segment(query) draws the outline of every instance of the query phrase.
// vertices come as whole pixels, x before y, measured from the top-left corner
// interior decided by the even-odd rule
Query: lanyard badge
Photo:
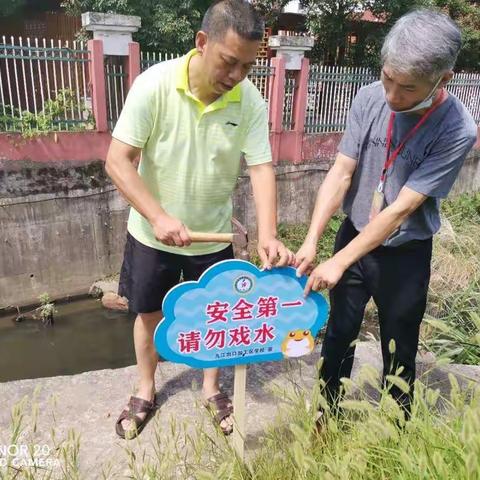
[[[370,211],[369,220],[370,222],[374,218],[380,213],[383,208],[385,200],[385,196],[383,190],[384,184],[381,180],[373,195],[372,202]]]
[[[384,207],[385,199],[384,188],[388,170],[393,164],[408,140],[415,134],[420,127],[444,100],[445,96],[445,91],[443,88],[441,94],[439,97],[437,102],[426,112],[424,114],[413,128],[407,133],[393,153],[390,156],[392,134],[393,130],[395,116],[395,112],[391,112],[387,129],[386,144],[386,157],[379,183],[373,195],[369,218],[369,222],[378,215]]]

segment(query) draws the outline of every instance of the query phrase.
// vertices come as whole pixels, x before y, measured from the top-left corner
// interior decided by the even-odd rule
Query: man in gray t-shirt
[[[321,374],[326,384],[325,394],[334,404],[339,396],[340,378],[350,376],[355,348],[351,345],[359,333],[366,303],[373,297],[378,309],[384,372],[384,377],[402,367],[400,375],[412,387],[415,376],[415,358],[418,345],[419,328],[425,311],[429,279],[433,234],[440,228],[439,199],[447,196],[469,151],[476,140],[477,128],[473,119],[458,99],[447,93],[444,87],[453,75],[453,69],[461,44],[459,29],[448,16],[431,10],[416,10],[400,18],[386,37],[382,50],[382,80],[361,89],[353,103],[344,135],[340,143],[336,160],[319,190],[309,232],[297,255],[297,275],[311,271],[318,242],[329,220],[342,204],[347,217],[337,235],[333,257],[312,269],[304,293],[325,288],[330,289],[331,312],[322,349],[323,364]],[[409,415],[413,387],[408,395],[394,385],[389,385],[391,394]]]
[[[428,239],[440,228],[439,199],[447,196],[457,176],[466,155],[475,142],[477,129],[472,117],[461,102],[455,96],[449,95],[429,116],[428,124],[418,130],[406,143],[388,172],[384,188],[385,206],[391,205],[396,199],[404,186],[427,197],[423,203],[404,220],[400,226],[382,243],[386,246],[396,246],[413,239]],[[368,223],[373,191],[377,188],[381,171],[385,161],[386,143],[386,134],[391,111],[385,98],[385,91],[381,82],[376,82],[361,89],[352,104],[345,132],[339,146],[339,152],[357,161],[350,187],[346,194],[343,205],[344,211],[358,231],[363,230]],[[415,126],[421,116],[413,113],[400,113],[395,116],[391,150],[395,149],[408,132]]]

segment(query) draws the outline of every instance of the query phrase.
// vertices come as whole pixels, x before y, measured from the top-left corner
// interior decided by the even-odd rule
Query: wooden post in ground
[[[233,441],[233,446],[240,460],[244,461],[244,453],[245,449],[244,447],[246,434],[245,425],[245,414],[246,392],[246,373],[247,365],[236,365],[234,371],[234,394],[233,398],[234,420]]]

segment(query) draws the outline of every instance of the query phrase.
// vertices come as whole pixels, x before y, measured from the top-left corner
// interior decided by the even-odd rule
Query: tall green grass
[[[126,443],[124,450],[113,459],[105,459],[107,465],[121,465],[122,475],[107,466],[92,473],[82,473],[77,462],[82,450],[88,448],[88,442],[81,445],[79,435],[72,432],[56,446],[55,455],[61,462],[56,471],[0,468],[1,480],[91,479],[96,478],[110,479],[127,478],[137,480],[182,479],[213,480],[374,480],[393,479],[397,480],[444,479],[477,480],[480,474],[480,387],[473,383],[461,386],[453,375],[449,375],[450,393],[443,397],[438,390],[416,380],[411,420],[405,423],[403,413],[397,404],[380,385],[379,372],[371,366],[363,365],[355,383],[349,380],[343,383],[348,397],[341,404],[344,413],[340,416],[328,410],[319,388],[307,391],[298,386],[298,377],[292,377],[288,383],[277,387],[277,419],[256,442],[257,448],[253,450],[247,446],[247,456],[245,462],[237,458],[228,439],[211,428],[206,419],[180,423],[172,418],[167,428],[156,421],[151,443],[146,445],[141,438]],[[12,432],[24,431],[22,408],[26,405],[21,405],[14,408]],[[316,428],[316,407],[319,403],[326,407],[323,428],[319,434]],[[399,377],[391,376],[392,383],[405,387]]]
[[[480,323],[477,316],[480,311],[480,192],[463,194],[443,202],[441,208],[443,226],[440,231],[434,238],[434,249],[432,263],[432,271],[427,310],[421,336],[421,343],[424,348],[443,358],[448,358],[451,362],[480,365]],[[343,215],[336,215],[332,219],[318,245],[316,264],[329,258],[332,253],[336,233],[343,219]],[[279,225],[279,238],[294,252],[298,251],[308,231],[308,225]],[[373,304],[368,304],[365,318],[371,323],[376,321],[376,314]],[[252,262],[259,264],[258,256],[252,250]]]
[[[10,417],[10,432],[2,432],[2,438],[7,441],[2,443],[2,447],[15,446],[28,448],[28,453],[13,450],[11,455],[0,456],[0,480],[53,480],[60,479],[77,480],[81,479],[79,463],[80,435],[71,428],[64,435],[59,435],[56,430],[55,416],[53,417],[51,428],[48,434],[48,441],[38,430],[38,420],[40,413],[37,401],[38,390],[34,390],[31,400],[26,397],[12,407]],[[43,447],[47,447],[47,451],[43,451]]]
[[[368,365],[361,369],[357,384],[346,380],[344,385],[349,395],[340,405],[344,413],[340,416],[328,411],[325,400],[317,389],[310,393],[298,388],[295,380],[290,387],[279,389],[279,399],[283,402],[276,421],[259,441],[261,448],[250,454],[244,463],[238,460],[223,438],[214,437],[201,430],[185,436],[184,443],[195,445],[195,465],[190,464],[183,455],[170,456],[164,449],[155,459],[141,460],[142,474],[134,479],[175,478],[189,478],[203,480],[309,480],[323,479],[334,480],[396,479],[401,480],[436,479],[477,479],[480,472],[480,394],[477,384],[461,389],[455,376],[450,375],[450,395],[442,399],[438,390],[430,388],[418,381],[415,385],[416,397],[413,404],[411,421],[405,422],[403,413],[397,404],[380,385],[379,373]],[[318,402],[327,408],[323,430],[319,433],[316,428],[316,407]],[[396,385],[403,385],[399,377],[391,376]],[[164,465],[167,457],[173,462],[168,468]],[[159,469],[159,458],[163,462],[164,470]],[[165,433],[158,438],[165,439]],[[164,448],[159,441],[159,449]]]
[[[422,335],[422,341],[426,347],[440,356],[450,358],[452,362],[476,365],[480,365],[480,197],[480,193],[462,195],[442,203],[443,226],[439,234],[435,238],[429,299]]]
[[[329,411],[319,385],[310,392],[299,387],[295,378],[277,390],[279,408],[276,420],[256,442],[256,450],[249,449],[244,463],[235,456],[228,439],[213,430],[207,418],[180,423],[173,418],[167,429],[156,419],[152,443],[142,447],[142,437],[126,444],[123,455],[106,461],[106,467],[94,475],[81,473],[79,462],[82,449],[88,448],[88,444],[82,445],[80,436],[72,431],[59,438],[53,424],[50,439],[54,459],[59,462],[54,471],[38,468],[15,468],[10,464],[0,468],[0,480],[89,479],[93,478],[114,479],[120,478],[111,466],[123,462],[128,472],[127,478],[138,480],[170,479],[227,480],[381,480],[480,479],[480,387],[475,383],[460,386],[454,375],[449,374],[450,392],[445,396],[421,381],[416,381],[411,420],[406,423],[398,406],[380,385],[379,371],[365,364],[355,382],[345,379],[344,387],[348,395],[341,405],[345,414],[341,416]],[[442,209],[446,224],[435,241],[429,304],[422,339],[424,345],[436,353],[441,362],[480,364],[480,194],[462,196],[444,203]],[[38,408],[22,402],[12,409],[9,437],[10,442],[33,443],[37,430]],[[302,243],[308,227],[281,226],[279,232],[288,246],[296,251]],[[341,217],[334,217],[319,250],[317,261],[330,256],[336,230],[341,222]],[[324,430],[318,435],[315,426],[317,404],[326,407]],[[399,377],[391,377],[392,382],[401,388],[406,388]]]

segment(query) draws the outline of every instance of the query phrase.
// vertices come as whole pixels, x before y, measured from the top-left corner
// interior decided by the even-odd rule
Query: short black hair
[[[263,39],[265,27],[264,21],[260,13],[246,0],[216,0],[208,9],[203,18],[201,29],[212,38],[217,40],[223,38],[229,29],[231,29],[244,39],[254,41]]]

